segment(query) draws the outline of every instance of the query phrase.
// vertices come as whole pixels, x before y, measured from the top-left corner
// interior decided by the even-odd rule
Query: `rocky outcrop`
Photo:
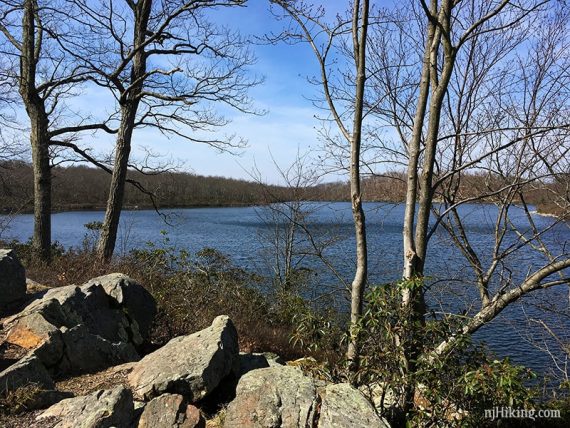
[[[123,274],[112,274],[91,280],[82,286],[71,285],[47,290],[21,312],[5,321],[4,328],[8,330],[6,342],[34,353],[46,367],[55,373],[80,373],[97,370],[125,362],[137,360],[138,356],[135,347],[142,344],[149,331],[152,317],[157,309],[151,295],[139,284]]]
[[[25,271],[13,250],[5,249],[0,249],[0,310],[4,309],[4,307],[21,299],[26,296],[26,284]]]
[[[149,399],[167,392],[185,395],[193,403],[202,399],[216,388],[222,379],[232,372],[237,373],[239,369],[239,357],[237,332],[231,320],[226,315],[215,318],[211,326],[194,334],[173,339],[161,348],[145,357],[137,363],[129,376],[129,383],[136,395]]]
[[[287,366],[275,366],[250,371],[241,378],[237,386],[236,397],[230,404],[227,410],[224,427],[229,428],[248,427],[257,428],[304,428],[308,426],[313,426],[317,401],[317,392],[313,380],[302,373],[298,368]]]
[[[0,347],[0,356],[3,370],[0,374],[0,397],[5,398],[13,391],[26,387],[13,396],[23,396],[26,401],[19,404],[28,409],[49,408],[38,416],[36,424],[29,427],[84,428],[205,428],[206,424],[198,405],[207,413],[228,405],[222,425],[227,428],[301,428],[388,427],[362,393],[348,384],[330,385],[302,373],[316,361],[309,359],[296,360],[287,364],[275,354],[239,354],[237,330],[227,316],[217,316],[210,326],[196,333],[172,339],[167,344],[138,361],[137,347],[148,337],[156,307],[153,299],[141,285],[122,274],[112,274],[90,280],[83,285],[48,289],[36,288],[35,300],[17,314],[3,320]],[[95,374],[87,374],[58,382],[57,391],[51,376],[91,373],[101,369],[109,369]],[[80,390],[73,384],[79,380],[85,383]],[[81,396],[68,399],[74,393]]]
[[[359,390],[346,383],[327,385],[322,396],[322,401],[318,423],[318,428],[389,428],[387,422],[379,417],[372,405]]]
[[[52,406],[37,417],[39,421],[49,418],[55,418],[57,422],[54,428],[98,428],[121,427],[129,427],[133,421],[134,415],[133,398],[131,392],[125,388],[120,386],[113,389],[96,391],[90,395],[66,399]]]
[[[205,428],[205,420],[201,415],[199,409],[192,405],[186,404],[186,400],[181,395],[173,394],[164,394],[152,400],[146,405],[138,423],[138,428]]]

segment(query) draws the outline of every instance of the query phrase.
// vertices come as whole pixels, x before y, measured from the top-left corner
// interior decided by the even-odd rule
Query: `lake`
[[[277,230],[270,211],[263,207],[225,208],[199,208],[166,210],[168,224],[153,210],[125,211],[122,215],[116,253],[124,253],[131,249],[145,246],[148,241],[162,246],[166,232],[171,245],[194,252],[207,247],[214,248],[230,256],[236,265],[270,276],[274,266],[273,247]],[[512,360],[540,372],[554,368],[551,357],[535,345],[546,347],[561,355],[555,341],[543,336],[538,344],[530,344],[529,332],[541,330],[536,320],[543,320],[566,341],[570,342],[570,322],[568,317],[569,295],[567,286],[558,286],[545,291],[539,291],[506,310],[494,322],[477,333],[475,338],[485,341],[498,356],[510,356]],[[477,295],[469,281],[474,278],[466,262],[442,230],[433,236],[429,251],[426,273],[436,285],[429,290],[428,299],[431,308],[437,310],[450,308],[456,310],[475,304]],[[370,282],[380,284],[398,279],[402,269],[402,223],[404,208],[403,204],[365,203],[369,250]],[[322,252],[345,281],[350,282],[354,267],[354,230],[349,203],[307,203],[305,207],[308,211],[307,224],[318,242],[330,242]],[[487,252],[491,248],[496,207],[489,205],[466,205],[461,207],[460,214],[465,223],[466,231],[476,251]],[[52,215],[53,239],[66,247],[79,247],[88,232],[84,225],[91,222],[103,220],[103,212],[63,212]],[[338,281],[319,261],[306,255],[296,258],[299,265],[313,270],[313,284],[312,295],[322,295],[341,288]],[[543,258],[530,248],[523,248],[506,259],[502,268],[516,279],[522,279],[529,268],[543,263]],[[31,236],[33,229],[33,215],[20,215],[11,222],[9,229],[3,232],[2,239],[15,238],[25,242]],[[554,226],[543,238],[546,244],[559,250],[570,243],[570,229],[566,223]],[[524,228],[526,220],[522,211],[514,208],[512,214],[513,223]],[[553,218],[536,215],[532,217],[539,228],[553,224]],[[514,242],[516,236],[510,232],[505,239],[505,245]],[[300,246],[307,242],[300,238]],[[488,254],[482,261],[488,263]]]

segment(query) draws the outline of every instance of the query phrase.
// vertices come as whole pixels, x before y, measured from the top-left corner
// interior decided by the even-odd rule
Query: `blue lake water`
[[[200,208],[167,210],[168,224],[152,210],[125,211],[122,215],[116,253],[121,254],[133,248],[143,247],[149,241],[162,246],[166,230],[171,245],[194,252],[207,247],[215,248],[230,256],[237,265],[270,276],[274,265],[275,223],[267,208],[257,207],[226,208]],[[485,341],[498,356],[506,356],[539,372],[555,368],[551,357],[536,346],[549,347],[558,357],[562,355],[555,342],[547,337],[530,340],[531,331],[544,331],[538,323],[541,319],[566,342],[570,342],[569,294],[567,286],[559,286],[543,291],[539,291],[507,309],[492,323],[476,333],[477,339]],[[428,301],[434,311],[450,309],[455,311],[477,307],[477,295],[471,282],[473,276],[464,258],[453,245],[444,231],[440,230],[432,238],[428,256],[426,273],[435,284],[429,291]],[[365,207],[369,248],[370,282],[378,284],[398,279],[402,269],[402,223],[404,208],[402,204],[367,203]],[[311,203],[304,206],[310,212],[307,222],[317,242],[331,241],[322,252],[345,281],[350,282],[354,269],[354,230],[349,203]],[[485,266],[490,262],[496,207],[489,205],[465,205],[460,212],[468,235],[475,250],[486,255],[481,258]],[[66,212],[53,214],[53,239],[68,247],[79,247],[88,232],[84,225],[90,222],[103,220],[103,212]],[[324,265],[309,255],[297,257],[298,266],[307,267],[313,270],[313,295],[329,295],[344,296],[341,285]],[[504,260],[501,270],[515,279],[522,279],[530,268],[540,266],[544,261],[541,255],[530,248],[523,248]],[[5,240],[14,238],[24,241],[31,236],[33,228],[33,215],[22,215],[15,218],[0,237]],[[557,224],[543,238],[547,245],[561,252],[570,242],[570,229],[567,224]],[[527,227],[524,212],[512,209],[512,222],[523,230]],[[553,224],[553,219],[536,215],[532,217],[539,229]],[[514,242],[517,235],[508,232],[504,245]],[[339,305],[346,304],[342,297],[338,301]]]

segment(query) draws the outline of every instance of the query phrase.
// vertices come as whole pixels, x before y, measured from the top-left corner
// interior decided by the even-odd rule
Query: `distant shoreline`
[[[261,203],[245,203],[241,204],[237,203],[232,203],[230,204],[196,204],[180,206],[162,206],[158,207],[159,210],[178,209],[210,208],[224,208],[256,206],[264,205]],[[52,208],[52,214],[71,212],[87,212],[92,211],[103,212],[106,210],[106,206],[92,205],[84,205],[80,206],[62,207]],[[156,209],[151,205],[148,206],[144,205],[134,205],[132,206],[123,206],[121,211],[131,211],[154,210]],[[27,209],[18,213],[17,215],[26,214],[33,214],[33,209]],[[8,215],[9,213],[9,208],[2,210],[1,214]]]
[[[250,203],[227,203],[209,204],[171,205],[166,205],[158,207],[159,210],[184,209],[217,208],[235,208],[246,207],[263,206],[269,203],[260,202]],[[82,204],[70,206],[58,207],[52,209],[52,214],[71,212],[88,212],[92,211],[99,212],[104,212],[107,206]],[[127,205],[122,208],[123,211],[131,211],[156,210],[152,205]],[[561,219],[560,215],[550,212],[544,212],[536,209],[529,212],[540,216]],[[404,201],[386,200],[365,200],[364,203],[378,203],[397,204],[404,203]],[[351,202],[348,200],[307,200],[306,202],[332,203],[335,202]],[[20,211],[17,215],[30,214],[34,213],[32,208]],[[10,215],[10,207],[1,210],[0,215]],[[478,203],[486,203],[481,201]]]
[[[553,218],[560,219],[562,220],[559,215],[558,215],[554,213],[547,213],[535,210],[530,213],[533,214],[540,215],[540,216]]]

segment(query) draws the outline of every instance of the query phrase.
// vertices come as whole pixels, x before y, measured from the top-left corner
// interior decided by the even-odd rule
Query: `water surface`
[[[152,210],[126,211],[122,214],[116,253],[125,253],[131,249],[144,247],[148,241],[160,246],[167,235],[171,245],[194,253],[208,246],[229,255],[237,265],[270,276],[274,266],[275,220],[274,212],[262,207],[177,209],[165,211],[168,224]],[[476,334],[477,339],[485,341],[500,357],[509,356],[515,361],[540,372],[554,367],[551,357],[529,342],[529,332],[540,331],[538,320],[544,320],[563,340],[570,341],[570,322],[568,318],[568,286],[560,286],[544,291],[540,291],[504,311],[499,318]],[[433,236],[430,247],[426,272],[432,281],[437,283],[428,294],[429,305],[434,311],[476,307],[477,296],[470,281],[473,277],[469,266],[442,229]],[[365,203],[369,250],[370,282],[380,284],[398,279],[402,269],[402,221],[405,207],[401,204]],[[335,241],[326,247],[323,253],[346,281],[350,282],[354,269],[354,230],[349,203],[309,203],[304,207],[309,213],[307,223],[318,243],[327,240]],[[496,208],[490,205],[465,205],[460,212],[468,235],[475,250],[488,256],[481,258],[484,264],[491,262],[488,255],[493,243],[493,231]],[[66,247],[80,247],[88,232],[84,225],[91,222],[104,220],[102,211],[56,213],[52,216],[53,239]],[[306,256],[298,259],[299,265],[313,270],[313,295],[320,295],[339,289],[334,295],[341,295],[339,306],[346,303],[340,282],[317,260]],[[544,263],[544,257],[530,248],[523,248],[507,258],[501,268],[516,281],[523,279],[528,270]],[[20,215],[12,221],[8,230],[3,232],[2,239],[15,238],[25,242],[33,232],[33,215]],[[570,242],[570,229],[567,224],[558,224],[544,238],[546,245],[560,250]],[[524,212],[515,208],[512,213],[512,222],[523,230],[527,227]],[[533,219],[539,228],[550,226],[555,219],[535,215]],[[555,343],[547,337],[541,344],[561,355]],[[510,232],[505,239],[505,245],[516,241],[516,235]],[[565,316],[559,316],[556,311],[564,311]]]

